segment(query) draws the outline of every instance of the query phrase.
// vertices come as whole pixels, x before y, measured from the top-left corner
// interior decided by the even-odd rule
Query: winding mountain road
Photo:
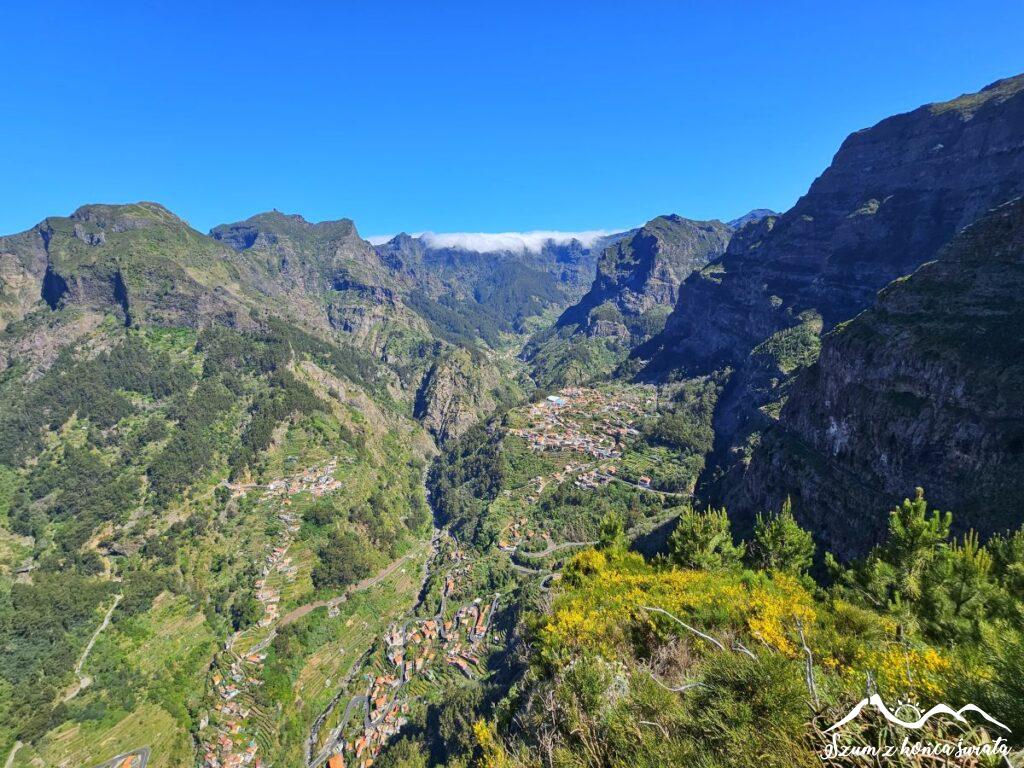
[[[595,546],[599,543],[596,541],[569,541],[556,544],[550,543],[546,549],[538,551],[527,551],[517,548],[514,553],[517,556],[530,559],[539,559],[561,550],[576,547],[584,547]]]

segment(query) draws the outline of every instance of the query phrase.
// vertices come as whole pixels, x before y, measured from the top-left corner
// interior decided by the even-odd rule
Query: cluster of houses
[[[453,631],[446,651],[445,658],[447,662],[458,669],[468,678],[476,677],[472,667],[479,667],[480,660],[477,654],[480,643],[485,639],[490,627],[490,623],[497,606],[498,596],[495,595],[490,605],[483,604],[479,597],[470,604],[462,607],[456,613],[453,620]],[[462,641],[462,629],[468,642],[464,646]]]
[[[640,418],[652,412],[655,403],[653,389],[641,387],[610,391],[577,387],[570,387],[527,408],[527,426],[511,428],[509,432],[526,440],[534,451],[572,451],[588,455],[604,465],[595,467],[595,463],[567,464],[550,478],[556,482],[573,481],[576,486],[583,489],[599,488],[618,476],[614,460],[621,458],[627,438],[641,434],[635,425]],[[527,499],[532,504],[544,489],[545,477],[532,479],[538,491]],[[635,484],[642,488],[650,488],[651,478],[643,475]],[[512,550],[516,544],[506,542],[501,549]]]
[[[407,702],[398,702],[394,695],[402,684],[401,680],[393,675],[384,674],[371,678],[366,697],[367,703],[363,732],[350,743],[344,742],[339,743],[335,752],[327,760],[327,768],[346,768],[345,751],[350,750],[355,761],[351,764],[356,768],[370,768],[379,752],[389,739],[396,735],[408,720],[407,716],[409,707]]]
[[[234,741],[227,735],[222,733],[218,735],[215,745],[207,745],[207,750],[204,755],[203,764],[207,768],[239,768],[243,766],[253,766],[253,768],[261,768],[262,762],[257,755],[258,747],[254,740],[250,741],[242,750],[236,750]]]
[[[203,768],[238,768],[245,765],[259,768],[261,764],[256,741],[245,736],[245,727],[252,711],[241,702],[246,691],[263,684],[262,672],[266,656],[261,650],[249,651],[245,656],[238,656],[231,650],[241,635],[237,632],[226,645],[224,661],[228,661],[228,673],[217,671],[212,678],[213,688],[218,700],[214,707],[216,726],[214,740],[204,743]],[[280,534],[265,557],[259,577],[254,583],[256,599],[262,604],[265,613],[258,623],[260,629],[271,627],[279,619],[281,594],[273,585],[270,578],[275,573],[281,574],[286,581],[294,580],[298,570],[287,553],[294,536],[300,529],[299,518],[288,510],[290,499],[282,500],[282,510],[277,516],[281,526]],[[319,496],[338,485],[332,476],[338,460],[333,459],[320,467],[308,470],[289,479],[273,481],[265,490],[264,498],[273,498],[308,490]],[[203,719],[201,730],[208,725],[208,718]]]
[[[244,656],[232,658],[226,675],[218,671],[213,674],[212,683],[219,700],[214,707],[217,721],[216,738],[211,742],[205,743],[203,762],[204,768],[237,768],[244,766],[260,767],[261,761],[257,756],[258,746],[255,740],[243,738],[243,729],[251,713],[251,709],[239,700],[240,695],[248,689],[262,685],[261,673],[266,657],[265,653],[257,651]],[[207,724],[205,718],[200,727],[205,728]]]
[[[525,428],[511,428],[509,432],[525,439],[533,451],[573,451],[590,455],[599,459],[610,459],[620,457],[622,453],[615,440],[602,435],[580,431],[575,424],[555,422],[549,425],[538,425]]]
[[[513,552],[524,542],[532,540],[535,536],[536,532],[530,528],[526,517],[519,517],[511,521],[502,532],[498,542],[499,549],[505,552]]]
[[[577,487],[585,489],[591,489],[600,487],[609,483],[618,470],[612,464],[600,469],[594,468],[584,471],[576,478],[574,482]]]
[[[267,495],[272,498],[288,496],[303,492],[310,492],[315,498],[338,489],[341,483],[333,477],[339,463],[336,457],[317,467],[310,468],[299,474],[293,476],[272,481],[267,487]]]
[[[514,434],[524,438],[535,451],[576,451],[601,459],[611,459],[622,455],[621,444],[628,436],[640,434],[634,425],[641,416],[649,411],[650,401],[645,390],[624,390],[611,393],[580,387],[569,387],[541,402],[532,404],[526,412],[529,423],[528,427],[509,430]]]
[[[451,618],[445,618],[443,607],[445,601],[456,589],[458,576],[466,571],[465,555],[457,549],[453,555],[456,565],[447,575],[442,590],[442,610],[436,617],[391,625],[384,636],[385,658],[394,667],[394,672],[379,674],[371,680],[366,696],[366,716],[359,736],[351,741],[338,741],[335,752],[327,762],[328,768],[346,768],[345,756],[354,757],[353,768],[369,768],[382,747],[396,734],[407,721],[408,698],[400,698],[401,690],[414,678],[422,674],[427,680],[434,680],[433,663],[441,652],[445,661],[470,678],[476,677],[481,662],[479,646],[488,634],[499,595],[486,605],[480,598],[459,608]]]
[[[265,613],[258,623],[259,628],[267,628],[279,619],[280,599],[280,591],[271,586],[268,582],[268,577],[275,571],[283,574],[287,581],[294,580],[297,574],[297,566],[292,563],[291,557],[287,553],[290,543],[290,537],[274,546],[272,550],[266,557],[261,576],[255,581],[256,597],[263,606]]]
[[[571,387],[530,406],[527,411],[529,426],[510,429],[510,433],[524,438],[534,451],[574,451],[586,454],[598,459],[613,459],[621,456],[621,444],[627,436],[640,434],[633,424],[649,408],[646,399],[630,389],[613,394],[594,389]]]

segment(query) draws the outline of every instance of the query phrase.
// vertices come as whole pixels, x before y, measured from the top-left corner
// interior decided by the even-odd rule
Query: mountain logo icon
[[[1007,732],[1011,732],[1010,728],[974,704],[968,704],[956,710],[945,704],[937,704],[922,715],[913,708],[919,716],[913,720],[904,720],[896,714],[902,711],[902,707],[898,707],[896,713],[889,709],[878,693],[874,693],[856,704],[847,715],[824,731],[827,733],[835,731],[857,718],[865,708],[872,707],[891,723],[909,729],[916,730],[922,728],[930,719],[939,715],[949,716],[958,721],[965,723],[969,722],[964,715],[969,712],[976,713],[990,723]]]

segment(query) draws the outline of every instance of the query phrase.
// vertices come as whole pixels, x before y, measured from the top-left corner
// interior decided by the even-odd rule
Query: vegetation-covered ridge
[[[932,765],[931,758],[898,753],[904,738],[944,747],[970,765],[988,765],[991,759],[964,751],[964,745],[1003,745],[1011,765],[1020,759],[1020,677],[1024,643],[1020,630],[1023,529],[980,545],[975,535],[950,539],[950,515],[929,511],[921,493],[891,511],[887,541],[849,569],[832,564],[831,586],[821,586],[806,575],[814,549],[810,535],[798,526],[788,507],[759,519],[750,545],[733,545],[725,512],[683,509],[665,555],[648,562],[627,548],[620,521],[606,520],[598,546],[570,558],[551,597],[523,616],[519,629],[525,663],[519,680],[502,700],[479,709],[474,727],[476,760],[487,766],[699,765],[716,766],[818,766],[826,757],[841,765],[873,764],[865,748],[896,745],[885,764]],[[906,730],[869,709],[835,733],[829,730],[872,692],[911,722],[935,704],[946,702],[955,709],[972,702],[999,722],[969,715],[964,720],[933,718],[919,731]]]
[[[374,390],[347,352],[280,322],[261,329],[126,327],[111,314],[84,328],[75,347],[62,347],[48,367],[21,360],[8,368],[0,385],[0,430],[3,434],[0,569],[0,680],[0,742],[22,744],[12,764],[96,764],[119,752],[149,744],[154,766],[190,765],[195,756],[192,737],[207,719],[207,669],[225,638],[270,616],[257,580],[261,561],[286,532],[293,579],[275,603],[284,607],[338,594],[426,539],[430,521],[420,483],[431,444],[418,426],[393,411],[386,397],[375,404]],[[283,720],[276,700],[266,708],[257,739],[267,758],[300,749],[304,731],[319,712],[296,707]],[[262,488],[318,467],[324,483],[299,485],[273,502],[259,502]],[[292,659],[273,696],[300,683],[313,649],[291,644]],[[41,323],[74,324],[83,316],[70,307],[7,327],[9,340]],[[371,615],[382,617],[415,590],[412,582],[389,597],[375,589]],[[287,509],[302,525],[288,533]],[[315,626],[323,619],[314,617],[295,626]]]

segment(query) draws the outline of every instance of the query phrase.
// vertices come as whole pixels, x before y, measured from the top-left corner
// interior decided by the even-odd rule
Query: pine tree
[[[906,499],[890,513],[888,539],[881,557],[893,567],[895,579],[894,588],[901,597],[909,601],[917,600],[922,594],[922,577],[927,567],[945,546],[949,538],[952,516],[950,512],[942,513],[935,510],[929,515],[923,489],[918,487],[913,500]]]
[[[674,563],[687,568],[709,570],[739,567],[745,550],[744,544],[733,544],[729,520],[724,509],[716,510],[712,508],[702,513],[686,506],[680,515],[678,525],[671,535],[669,543],[670,558]]]
[[[600,526],[599,537],[597,548],[601,550],[605,550],[622,551],[626,549],[626,539],[622,517],[618,514],[614,512],[610,512],[605,515]]]
[[[801,528],[793,516],[791,500],[787,497],[779,513],[775,515],[766,515],[758,514],[755,525],[754,538],[751,548],[753,564],[758,568],[771,571],[783,571],[796,574],[804,574],[810,567],[814,557],[815,546],[810,532]]]

